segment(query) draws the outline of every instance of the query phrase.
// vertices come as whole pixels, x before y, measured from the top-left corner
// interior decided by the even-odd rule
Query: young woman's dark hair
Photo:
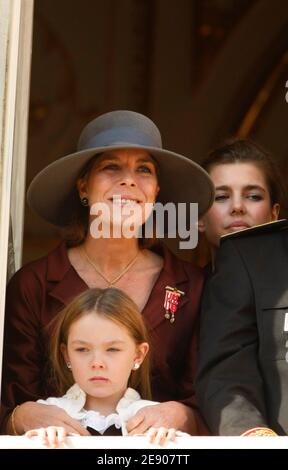
[[[243,163],[253,163],[262,171],[265,176],[268,187],[271,200],[271,205],[279,203],[281,207],[285,207],[286,197],[286,193],[279,168],[276,160],[267,152],[257,144],[251,140],[247,139],[239,139],[235,138],[226,140],[223,144],[217,147],[211,151],[202,163],[202,167],[210,174],[212,168],[220,164]]]

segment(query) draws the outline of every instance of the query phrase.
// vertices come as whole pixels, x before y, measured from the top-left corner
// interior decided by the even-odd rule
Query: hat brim
[[[36,175],[29,187],[27,194],[28,204],[38,215],[54,225],[61,227],[67,226],[71,221],[79,200],[79,196],[76,189],[76,182],[81,171],[91,158],[98,154],[111,150],[118,150],[128,148],[146,150],[157,162],[159,166],[159,181],[160,191],[156,200],[164,204],[169,202],[178,203],[198,203],[198,211],[199,217],[209,209],[214,200],[214,186],[209,176],[201,166],[189,159],[179,154],[158,148],[121,143],[121,145],[115,145],[93,148],[70,154],[53,162]]]

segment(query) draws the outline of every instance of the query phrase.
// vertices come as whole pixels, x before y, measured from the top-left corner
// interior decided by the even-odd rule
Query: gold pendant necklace
[[[84,245],[82,245],[81,249],[82,247],[83,254],[88,262],[101,277],[107,282],[108,286],[109,287],[110,287],[116,284],[132,266],[133,266],[137,259],[140,252],[140,250],[138,251],[136,255],[127,265],[121,273],[111,280],[110,280],[97,268],[95,264],[88,255],[85,249]]]

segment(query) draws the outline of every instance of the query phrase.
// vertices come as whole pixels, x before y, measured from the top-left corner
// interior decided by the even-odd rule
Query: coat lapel
[[[151,293],[147,303],[142,313],[146,320],[149,329],[151,330],[164,321],[169,321],[164,317],[165,313],[164,302],[166,293],[165,286],[175,287],[185,293],[180,298],[175,316],[177,322],[177,316],[181,311],[182,307],[187,303],[189,299],[187,290],[189,285],[189,280],[181,262],[171,253],[165,245],[161,245],[161,254],[164,260],[164,264],[162,269]]]
[[[63,242],[55,251],[51,252],[48,256],[47,280],[52,286],[52,287],[48,295],[60,301],[65,306],[78,295],[88,289],[87,285],[74,269],[69,260],[65,243]]]
[[[166,291],[166,286],[175,287],[185,293],[179,300],[177,311],[175,315],[177,322],[177,317],[183,307],[189,300],[188,290],[189,284],[189,279],[184,269],[183,264],[178,258],[171,253],[167,247],[163,243],[158,253],[163,257],[164,263],[163,267],[155,284],[151,292],[147,303],[142,312],[147,322],[148,328],[152,330],[163,321],[167,322],[164,316],[165,314],[164,303]],[[49,295],[59,301],[65,306],[78,295],[88,289],[87,285],[71,265],[67,253],[67,249],[64,241],[59,247],[48,255],[47,281],[52,285]]]

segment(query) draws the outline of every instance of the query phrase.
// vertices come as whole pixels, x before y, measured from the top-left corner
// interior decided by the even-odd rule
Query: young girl
[[[212,260],[218,248],[221,236],[233,232],[277,220],[281,202],[284,198],[284,191],[279,170],[275,161],[263,150],[254,143],[246,139],[236,139],[229,141],[212,151],[201,165],[209,174],[215,186],[216,191],[214,203],[205,215],[199,220],[199,231],[204,233],[210,249]]]
[[[60,394],[68,390],[61,398],[51,397],[46,400],[38,400],[39,403],[57,406],[64,409],[71,417],[80,421],[81,425],[88,429],[91,434],[127,435],[126,423],[139,409],[158,403],[150,401],[149,365],[147,332],[139,310],[134,302],[123,292],[115,288],[100,289],[94,288],[86,291],[75,299],[65,308],[57,319],[56,327],[51,342],[51,358],[57,386]],[[68,433],[63,426],[50,426],[50,427],[31,430],[25,434],[29,437],[39,436],[45,445],[56,446],[62,443]],[[150,428],[147,434],[151,442],[161,444],[166,437],[172,441],[176,434],[175,429],[158,428]],[[142,399],[136,389],[141,393]]]

